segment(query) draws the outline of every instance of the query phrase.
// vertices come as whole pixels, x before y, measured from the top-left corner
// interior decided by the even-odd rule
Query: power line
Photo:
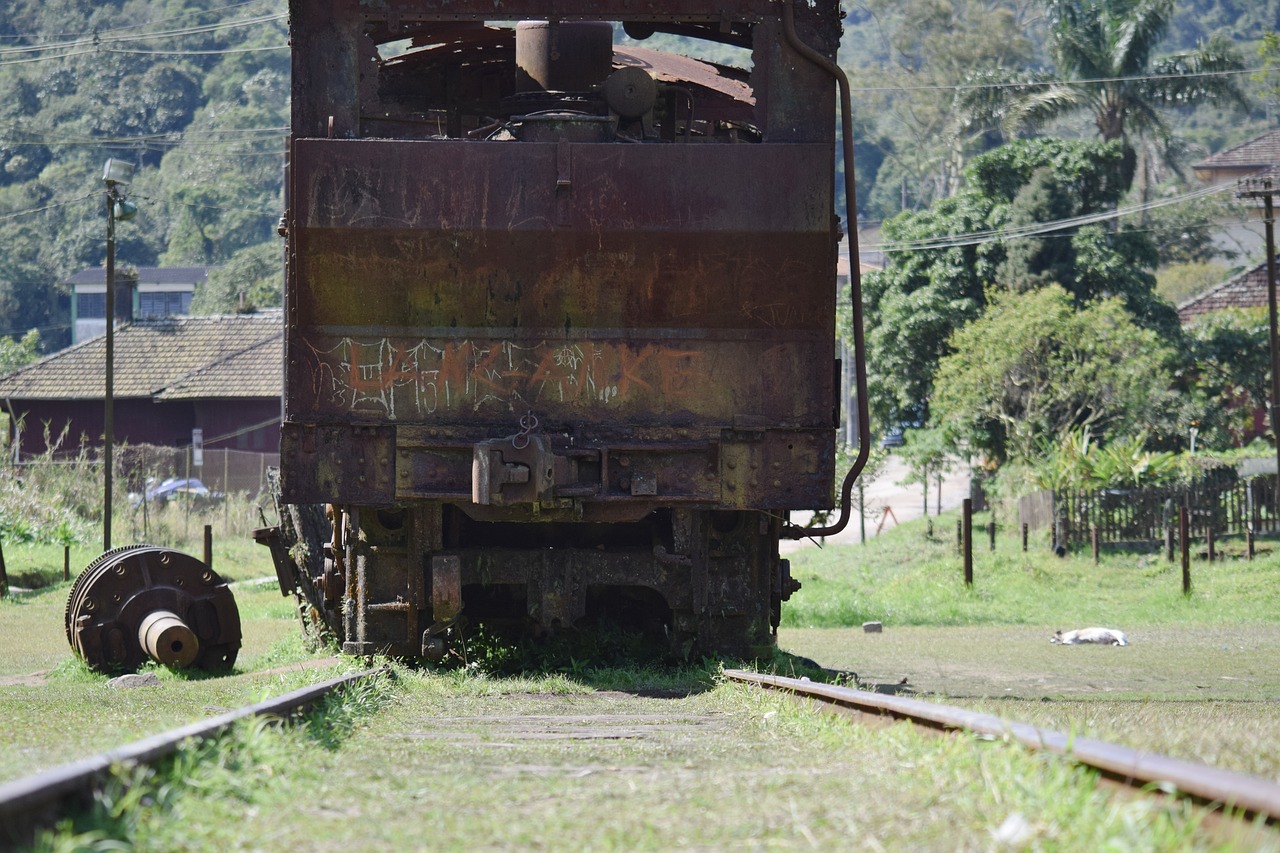
[[[58,51],[74,51],[70,53],[62,53],[51,56],[41,56],[28,59],[0,62],[0,66],[47,59],[58,59],[91,52],[113,45],[170,38],[180,38],[197,35],[203,35],[284,20],[289,16],[285,12],[255,17],[185,28],[132,35],[106,36],[96,33],[90,37],[57,43],[4,48],[0,48],[0,57]],[[75,51],[75,48],[92,48],[87,51]]]
[[[156,51],[107,49],[102,52],[106,53],[128,55],[173,56],[191,56],[224,55],[247,53],[253,53],[284,50],[289,48],[288,43],[263,47],[214,50]]]
[[[941,237],[891,242],[861,247],[868,251],[899,252],[934,250],[964,247],[1011,239],[1039,236],[1066,229],[1120,218],[1229,191],[1233,187],[1223,184],[1168,198],[1124,208],[1048,222]]]
[[[1074,79],[1055,79],[974,84],[938,84],[909,86],[851,87],[850,92],[872,93],[876,92],[945,91],[955,92],[973,90],[1037,87],[1067,86],[1119,82],[1188,79],[1233,76],[1257,73],[1266,70],[1262,68],[1178,73],[1173,74]]]
[[[39,207],[16,211],[6,214],[0,216],[0,221],[6,221],[33,214],[62,207],[97,196],[97,191]]]
[[[195,17],[211,15],[255,4],[264,0],[245,0],[245,2],[236,3],[225,6],[207,10],[198,10],[167,18],[158,19],[144,23],[114,28],[106,32],[135,30],[142,27]],[[92,36],[95,31],[75,33],[38,34],[24,34],[0,35],[0,40],[35,39],[50,37],[64,38],[69,37]]]

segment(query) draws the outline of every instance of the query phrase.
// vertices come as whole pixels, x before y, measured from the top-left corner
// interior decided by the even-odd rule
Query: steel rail
[[[56,767],[0,785],[0,848],[5,841],[21,843],[29,839],[35,828],[53,823],[67,801],[86,801],[114,766],[144,765],[156,762],[175,753],[181,744],[188,741],[202,741],[221,734],[238,721],[259,716],[275,716],[286,717],[311,706],[331,693],[384,671],[377,668],[334,678],[204,720],[186,725],[83,759]]]
[[[1058,754],[1097,770],[1109,778],[1135,787],[1158,786],[1165,793],[1170,785],[1176,793],[1213,808],[1241,812],[1248,818],[1261,816],[1272,825],[1280,820],[1280,785],[1270,780],[1092,739],[1079,737],[962,708],[795,679],[736,670],[725,670],[728,679],[780,690],[872,715],[887,716],[942,730],[961,730],[1017,741],[1029,748]]]

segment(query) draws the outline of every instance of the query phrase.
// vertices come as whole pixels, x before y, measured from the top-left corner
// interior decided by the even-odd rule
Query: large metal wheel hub
[[[132,545],[108,551],[93,561],[78,577],[70,593],[66,609],[66,635],[75,653],[96,671],[135,671],[149,659],[170,667],[228,670],[234,663],[241,644],[240,619],[232,593],[220,576],[198,559],[170,549],[146,545]]]

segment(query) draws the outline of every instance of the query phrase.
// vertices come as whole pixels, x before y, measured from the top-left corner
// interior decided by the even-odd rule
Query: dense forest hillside
[[[69,343],[67,296],[58,283],[81,268],[103,263],[105,251],[105,211],[101,180],[104,160],[115,157],[139,166],[129,193],[140,214],[117,231],[117,259],[124,266],[223,264],[241,250],[272,240],[279,215],[283,141],[287,132],[289,72],[285,7],[277,0],[225,4],[187,0],[110,2],[83,0],[15,0],[0,25],[0,279],[0,332],[12,336],[37,327],[45,350]]]
[[[196,310],[219,310],[233,306],[240,290],[261,304],[275,297],[275,224],[280,213],[283,145],[288,123],[287,7],[281,0],[223,3],[205,0],[11,0],[0,24],[0,319],[0,335],[16,338],[38,328],[44,352],[69,342],[68,297],[59,282],[82,268],[104,262],[105,224],[101,176],[106,157],[124,159],[140,167],[128,192],[140,215],[118,229],[117,257],[123,265],[229,265],[207,293],[197,295]],[[956,143],[952,122],[958,85],[977,68],[1053,70],[1045,51],[1046,3],[1041,0],[867,0],[848,5],[842,62],[851,72],[857,100],[859,206],[862,217],[878,220],[958,192],[964,162],[1001,140],[991,137]],[[1196,0],[1179,4],[1164,51],[1189,49],[1217,34],[1230,38],[1250,66],[1260,66],[1255,47],[1266,32],[1280,28],[1280,0]],[[1256,95],[1251,112],[1186,109],[1172,117],[1173,129],[1183,135],[1182,166],[1273,124],[1264,81],[1240,78]],[[1054,126],[1054,134],[1090,138],[1097,135],[1090,120]],[[720,61],[714,45],[691,50]]]

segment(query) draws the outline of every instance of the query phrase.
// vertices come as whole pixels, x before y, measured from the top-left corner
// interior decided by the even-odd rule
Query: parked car
[[[221,503],[226,498],[223,493],[209,490],[198,478],[169,478],[158,484],[149,484],[146,493],[146,502],[156,506],[162,506],[176,501],[189,500],[194,507],[209,506]],[[128,496],[132,505],[137,506],[142,503],[142,494],[132,493]]]
[[[902,446],[904,443],[904,436],[901,428],[895,427],[887,432],[882,438],[880,444],[883,449]]]

